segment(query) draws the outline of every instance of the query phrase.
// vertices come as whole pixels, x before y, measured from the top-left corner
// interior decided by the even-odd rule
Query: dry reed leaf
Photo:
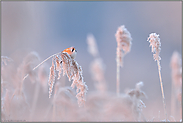
[[[141,115],[142,115],[144,120],[145,120],[145,118],[142,113],[142,109],[146,107],[146,106],[142,100],[140,99],[145,98],[147,98],[146,94],[144,93],[146,92],[141,91],[141,87],[143,86],[143,82],[139,82],[136,84],[136,88],[129,91],[128,92],[127,94],[130,96],[133,101],[133,111],[135,118],[137,121],[139,120]]]

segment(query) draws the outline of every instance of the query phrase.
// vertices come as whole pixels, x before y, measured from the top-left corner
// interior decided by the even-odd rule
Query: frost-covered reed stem
[[[164,107],[164,110],[166,119],[167,121],[167,114],[166,109],[166,105],[164,93],[163,84],[161,75],[161,71],[159,70],[161,70],[160,61],[158,60],[157,62],[159,74],[160,83],[162,95]]]
[[[158,70],[159,74],[160,84],[162,95],[163,103],[164,107],[164,111],[166,120],[167,122],[167,118],[166,105],[164,93],[163,84],[161,74],[161,67],[160,63],[161,57],[159,56],[161,49],[160,47],[161,45],[160,39],[158,34],[154,33],[151,33],[148,38],[147,41],[151,42],[150,43],[149,47],[150,45],[152,48],[152,52],[154,53],[153,56],[154,60],[157,61]]]
[[[119,58],[117,58],[117,68],[116,79],[117,77],[116,90],[117,96],[119,96],[120,90],[120,69]]]
[[[115,35],[117,43],[116,57],[117,67],[116,86],[116,92],[118,96],[120,92],[120,67],[123,67],[123,59],[125,55],[129,52],[130,52],[132,43],[131,42],[132,39],[131,36],[130,32],[126,29],[124,25],[123,25],[119,27]]]

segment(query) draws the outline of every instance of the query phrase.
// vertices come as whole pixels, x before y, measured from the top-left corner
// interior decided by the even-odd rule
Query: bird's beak
[[[76,48],[75,51],[76,52],[77,52]]]

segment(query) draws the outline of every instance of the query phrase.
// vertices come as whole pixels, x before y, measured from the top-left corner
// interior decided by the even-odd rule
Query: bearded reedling
[[[68,53],[72,59],[75,59],[77,54],[77,50],[73,47],[70,47],[62,51],[62,53]],[[61,62],[62,64],[62,61]]]
[[[56,72],[56,71],[60,72],[58,74],[58,78],[56,79],[59,79],[62,72],[63,70],[63,76],[66,74],[69,79],[69,81],[73,80],[71,87],[74,88],[76,87],[76,91],[77,93],[76,97],[78,100],[79,107],[80,106],[84,105],[86,100],[85,101],[85,96],[88,89],[87,85],[85,84],[84,79],[82,73],[82,68],[77,62],[75,59],[77,50],[73,47],[71,47],[66,49],[61,52],[54,54],[49,57],[32,69],[34,70],[37,68],[49,59],[52,58],[52,66],[50,67],[50,71],[48,83],[49,87],[49,98],[51,98],[52,93],[55,82]],[[28,76],[29,74],[28,74],[22,79],[25,80]]]
[[[70,57],[74,59],[76,56],[76,52],[77,52],[75,48],[74,47],[70,47],[66,49],[61,52],[54,54],[49,57],[43,61],[35,67],[32,69],[34,70],[44,63],[45,62],[51,58],[61,53],[66,53],[67,52],[70,56]],[[27,74],[23,79],[23,81],[27,78],[29,74]],[[62,63],[62,62],[63,61],[59,62]]]

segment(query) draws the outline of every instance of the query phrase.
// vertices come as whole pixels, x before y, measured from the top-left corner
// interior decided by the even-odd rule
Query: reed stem
[[[116,89],[117,96],[119,96],[120,90],[120,67],[119,60],[119,56],[117,56],[117,80],[116,87],[117,91]]]
[[[164,93],[163,85],[160,69],[161,71],[160,61],[158,59],[157,62],[159,74],[160,83],[162,95],[163,100],[164,110],[166,120],[167,122],[167,118],[166,105]]]

